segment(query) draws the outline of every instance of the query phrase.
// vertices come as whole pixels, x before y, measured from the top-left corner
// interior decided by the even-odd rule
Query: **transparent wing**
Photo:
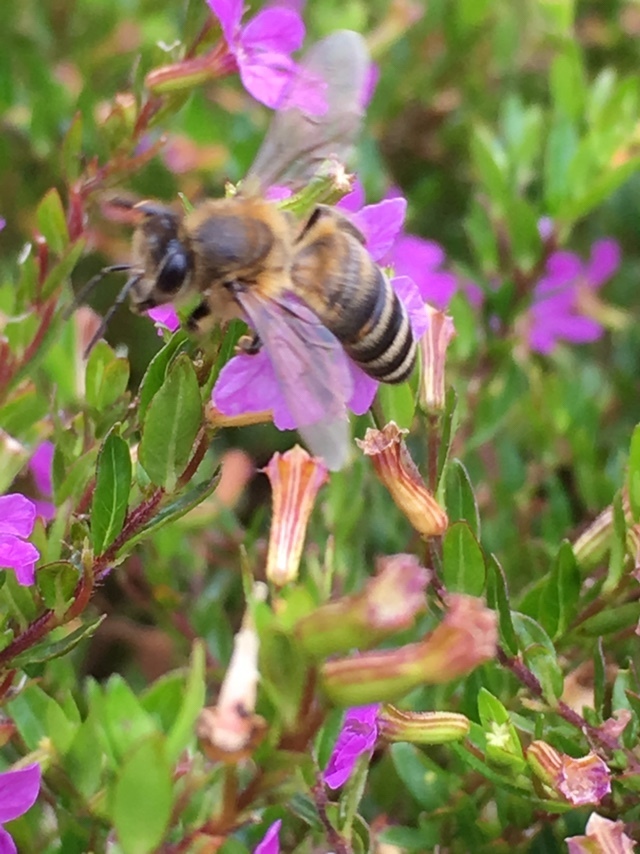
[[[245,180],[264,189],[285,179],[289,183],[306,180],[315,172],[322,161],[334,157],[344,164],[358,133],[364,110],[363,102],[370,65],[370,60],[364,40],[359,34],[348,30],[339,30],[312,46],[300,64],[299,71],[285,91],[282,105],[277,111],[257,156]],[[300,105],[309,104],[309,113]]]
[[[314,313],[292,295],[284,295],[277,300],[265,300],[253,291],[236,292],[236,298],[242,307],[251,325],[258,334],[270,358],[281,391],[298,430],[314,455],[323,457],[330,470],[337,470],[345,464],[349,443],[349,425],[346,406],[353,392],[353,381],[344,350],[336,338],[320,322]]]

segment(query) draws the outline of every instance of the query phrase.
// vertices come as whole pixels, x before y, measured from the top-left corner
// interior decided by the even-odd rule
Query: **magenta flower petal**
[[[238,32],[240,22],[243,10],[243,4],[242,0],[207,0],[209,7],[220,22],[225,40],[230,48]]]
[[[391,255],[391,261],[397,275],[405,275],[410,277],[415,283],[423,300],[441,309],[446,308],[457,288],[457,280],[454,274],[436,269],[445,261],[445,254],[441,247],[433,241],[423,239],[413,235],[402,235],[395,243]]]
[[[28,537],[33,529],[36,513],[33,502],[22,495],[17,493],[0,496],[0,534],[11,534],[20,537]]]
[[[4,823],[15,819],[25,813],[34,803],[38,795],[41,779],[41,769],[38,763],[20,769],[0,773],[0,823]]]
[[[6,222],[5,218],[1,217],[0,218],[0,231],[2,231],[6,226]]]
[[[46,522],[52,520],[56,514],[56,507],[52,502],[38,499],[34,499],[34,505],[36,509],[36,515],[41,518]]]
[[[620,266],[621,255],[619,243],[612,239],[602,239],[593,244],[591,252],[591,256],[586,269],[586,277],[589,283],[595,287],[599,287],[606,281],[613,276]]]
[[[350,708],[345,717],[344,723],[323,776],[326,784],[333,789],[338,788],[348,780],[352,773],[357,760],[362,755],[373,753],[378,734],[377,719],[379,704]]]
[[[156,307],[149,310],[147,314],[156,324],[160,324],[168,329],[172,332],[176,331],[180,325],[180,320],[174,308],[170,303],[165,305]]]
[[[407,309],[413,333],[416,340],[420,339],[428,327],[429,321],[424,301],[414,281],[409,276],[397,276],[392,279],[392,285],[395,291]]]
[[[253,57],[244,59],[239,65],[240,76],[244,87],[254,98],[272,109],[281,108],[295,65],[292,60],[282,54],[276,53],[262,53],[254,59]],[[292,106],[299,103],[295,99],[290,102]]]
[[[10,834],[4,828],[0,827],[0,854],[18,854],[16,846]]]
[[[262,840],[254,850],[254,854],[279,854],[280,849],[279,840],[279,833],[282,822],[281,820],[277,820],[269,827]]]
[[[273,412],[274,422],[279,430],[294,429],[296,425],[283,396],[271,362],[265,349],[261,349],[256,355],[247,355],[241,354],[234,357],[223,367],[213,390],[212,399],[213,403],[223,414],[231,416],[268,410]]]
[[[40,555],[37,549],[31,544],[9,534],[0,534],[0,567],[13,569],[19,583],[23,586],[34,584],[35,564]]]
[[[365,197],[364,188],[361,182],[358,179],[354,182],[352,191],[346,195],[335,205],[340,209],[356,213],[365,205]]]
[[[351,360],[348,360],[349,367],[353,382],[353,391],[348,404],[349,408],[357,415],[362,415],[368,411],[374,399],[378,386],[378,382],[369,376]]]
[[[300,49],[304,40],[305,28],[299,13],[293,10],[282,7],[271,7],[260,12],[244,26],[240,40],[241,47],[248,53],[262,53],[287,54]]]
[[[37,490],[44,496],[50,496],[52,493],[52,469],[53,457],[55,448],[52,442],[46,441],[40,444],[32,456],[29,465]]]
[[[368,205],[352,215],[353,222],[362,232],[366,239],[366,248],[375,261],[380,262],[391,248],[402,227],[406,213],[407,203],[404,198],[399,197],[385,200],[373,205]]]

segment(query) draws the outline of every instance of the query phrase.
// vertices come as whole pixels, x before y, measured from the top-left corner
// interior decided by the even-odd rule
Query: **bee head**
[[[134,268],[144,272],[133,285],[130,292],[131,308],[138,313],[175,300],[181,296],[188,287],[193,264],[192,253],[180,235],[180,226],[181,218],[174,210],[151,202],[141,202],[135,206],[135,211],[143,215],[135,231],[133,242]]]

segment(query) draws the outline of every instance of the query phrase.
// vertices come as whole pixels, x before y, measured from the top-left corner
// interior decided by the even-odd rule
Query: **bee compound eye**
[[[156,283],[158,290],[166,294],[176,294],[182,286],[190,270],[190,263],[187,253],[178,241],[171,241],[172,244],[178,244],[169,247],[157,276]]]

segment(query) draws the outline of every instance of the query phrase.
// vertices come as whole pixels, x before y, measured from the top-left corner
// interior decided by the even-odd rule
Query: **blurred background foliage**
[[[409,201],[407,231],[438,242],[461,282],[473,282],[485,295],[480,307],[459,293],[450,305],[458,333],[447,362],[448,379],[457,393],[456,433],[451,454],[463,461],[476,494],[484,552],[497,555],[520,609],[539,618],[539,592],[552,570],[561,539],[574,539],[612,500],[623,484],[630,436],[638,419],[639,312],[640,96],[640,3],[627,1],[511,0],[309,0],[303,12],[310,42],[339,27],[365,32],[381,73],[355,163],[372,202],[397,186]],[[0,4],[0,214],[8,222],[0,237],[0,311],[9,311],[20,270],[28,263],[23,247],[38,231],[37,206],[53,186],[66,203],[70,186],[92,163],[116,162],[165,138],[157,156],[134,171],[116,169],[107,188],[172,201],[181,192],[192,202],[223,194],[225,181],[243,177],[268,126],[269,112],[246,95],[234,77],[173,96],[141,138],[134,138],[132,96],[140,103],[146,73],[179,57],[179,44],[190,44],[210,14],[203,0],[28,0]],[[268,491],[264,477],[256,474],[232,509],[209,505],[158,531],[98,595],[95,607],[110,614],[99,643],[75,653],[84,671],[102,677],[121,667],[138,687],[185,658],[192,635],[203,636],[216,660],[227,661],[242,609],[239,544],[243,542],[251,566],[263,564],[268,520]],[[615,237],[622,249],[622,266],[602,292],[597,312],[606,334],[592,345],[560,345],[543,357],[525,346],[517,325],[546,255],[536,224],[543,217],[552,217],[555,245],[587,256],[597,237]],[[337,565],[336,585],[345,592],[360,587],[377,555],[423,548],[416,535],[358,458],[347,473],[334,474],[312,519],[308,567],[319,576],[328,530],[332,533]],[[384,809],[406,824],[419,824],[424,810],[445,809],[452,796],[448,777],[427,791],[423,776],[436,771],[411,748],[397,744],[375,771],[368,806],[371,816]],[[130,229],[105,217],[100,194],[104,186],[86,199],[88,247],[70,277],[76,291],[103,265],[129,259]],[[133,394],[161,341],[149,320],[134,317],[125,306],[117,314],[106,335],[113,347],[127,346]],[[212,472],[226,449],[243,447],[259,465],[296,438],[263,425],[226,432],[215,439],[208,465]],[[611,664],[638,663],[631,630],[640,612],[633,595],[631,610],[609,628]],[[424,690],[416,702],[426,709],[448,704],[455,689],[460,709],[473,716],[476,676],[461,687]],[[37,368],[44,401],[56,381],[59,406],[71,403],[75,393],[61,382],[53,360]],[[516,697],[514,678],[496,671],[482,678],[498,696]],[[72,667],[65,659],[48,668],[44,686],[72,685]],[[499,809],[521,827],[532,819],[525,806],[505,793]],[[101,313],[111,304],[120,284],[107,279],[91,303]],[[408,438],[416,461],[427,462],[423,431]],[[401,775],[414,800],[398,803],[397,774]],[[530,851],[553,851],[545,829]],[[171,610],[190,601],[188,628]],[[576,636],[565,635],[562,653],[571,659]],[[580,637],[589,656],[597,633]],[[371,422],[363,416],[354,429],[360,437]],[[492,833],[490,815],[477,843]],[[422,828],[421,846],[434,830]]]

